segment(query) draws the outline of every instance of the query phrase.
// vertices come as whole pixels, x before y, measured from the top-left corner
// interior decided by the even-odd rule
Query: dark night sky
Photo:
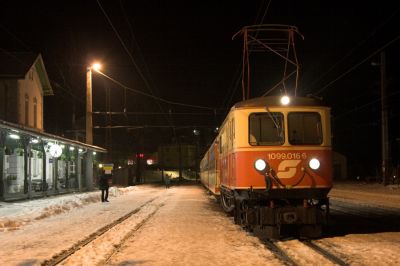
[[[299,94],[313,93],[323,97],[332,108],[333,117],[334,149],[345,154],[351,162],[378,164],[380,156],[380,68],[371,66],[372,60],[379,60],[379,55],[366,59],[372,54],[399,36],[400,4],[395,1],[383,1],[371,3],[355,1],[296,1],[292,0],[218,1],[129,1],[125,0],[105,1],[2,1],[0,11],[0,49],[7,51],[30,51],[41,52],[56,95],[45,99],[45,127],[48,132],[59,134],[71,128],[72,107],[75,103],[77,118],[84,117],[85,99],[85,69],[95,58],[104,64],[103,72],[129,87],[170,101],[208,107],[204,109],[163,103],[136,93],[126,91],[126,96],[123,88],[96,74],[93,78],[94,111],[106,111],[106,89],[111,91],[109,110],[120,112],[125,108],[129,112],[158,112],[164,114],[158,115],[139,114],[128,116],[112,116],[111,125],[125,125],[174,126],[176,136],[186,135],[186,141],[193,141],[189,134],[195,125],[202,133],[202,142],[206,143],[213,126],[219,126],[228,107],[241,99],[241,90],[237,85],[242,54],[242,39],[232,40],[232,36],[244,26],[260,23],[263,16],[265,24],[285,24],[297,26],[306,39],[296,41],[298,57],[302,66]],[[399,161],[399,145],[395,138],[400,138],[399,115],[399,69],[395,64],[400,60],[400,41],[397,40],[386,47],[389,103],[389,121],[391,144],[394,162]],[[149,151],[154,150],[158,144],[170,142],[173,136],[171,127],[149,128],[138,130],[112,129],[112,150],[135,151],[140,150]],[[95,145],[105,146],[105,129],[95,129]],[[267,88],[256,82],[251,92],[253,97],[260,96]],[[106,125],[106,119],[98,114],[95,118],[95,125]],[[124,44],[125,49],[100,7],[105,11]],[[196,113],[191,115],[169,115],[169,110],[173,112]],[[366,61],[346,74],[342,75],[364,60]],[[274,68],[266,63],[265,69]]]

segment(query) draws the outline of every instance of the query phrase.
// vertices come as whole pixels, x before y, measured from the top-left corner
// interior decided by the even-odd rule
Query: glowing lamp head
[[[257,159],[254,164],[255,169],[260,172],[265,172],[265,171],[267,167],[267,163],[262,159]]]
[[[284,105],[288,105],[290,103],[290,99],[287,95],[283,95],[285,96],[282,96],[281,100],[281,104]]]
[[[309,167],[314,170],[316,170],[320,168],[320,161],[318,159],[314,158],[310,160],[309,163]]]
[[[97,63],[95,63],[92,65],[92,69],[96,71],[99,71],[101,68],[101,64]]]

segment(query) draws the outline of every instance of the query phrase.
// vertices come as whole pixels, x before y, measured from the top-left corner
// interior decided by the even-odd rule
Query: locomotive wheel
[[[235,223],[239,225],[244,229],[251,232],[253,230],[254,222],[254,215],[251,214],[254,214],[251,209],[249,209],[248,201],[246,200],[238,200],[236,201],[235,210]],[[252,216],[250,218],[249,214],[250,215]]]
[[[234,198],[226,195],[225,192],[222,192],[221,195],[221,203],[223,210],[229,214],[232,214],[235,207],[234,200]]]
[[[324,217],[323,224],[329,224],[330,212],[330,210],[329,199],[323,199],[325,200],[321,200],[317,206],[319,210],[323,213],[323,219]]]

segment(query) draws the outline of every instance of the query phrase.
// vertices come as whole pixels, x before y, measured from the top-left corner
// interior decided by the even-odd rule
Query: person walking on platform
[[[102,169],[102,170],[99,181],[99,187],[101,191],[101,201],[104,202],[109,202],[108,199],[109,189],[109,185],[108,178],[109,180],[109,175],[106,174],[104,169]]]
[[[169,174],[166,174],[164,180],[166,189],[168,189],[170,186],[170,178]]]

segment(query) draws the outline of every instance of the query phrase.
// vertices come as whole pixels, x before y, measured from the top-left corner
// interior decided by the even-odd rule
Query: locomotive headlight
[[[264,172],[265,171],[267,167],[267,163],[262,159],[257,159],[254,164],[255,169],[260,172]]]
[[[290,98],[286,95],[285,95],[281,97],[281,104],[284,105],[288,105],[290,102]]]
[[[309,163],[309,167],[314,170],[315,170],[319,169],[320,165],[320,161],[318,159],[314,158],[310,160]]]

